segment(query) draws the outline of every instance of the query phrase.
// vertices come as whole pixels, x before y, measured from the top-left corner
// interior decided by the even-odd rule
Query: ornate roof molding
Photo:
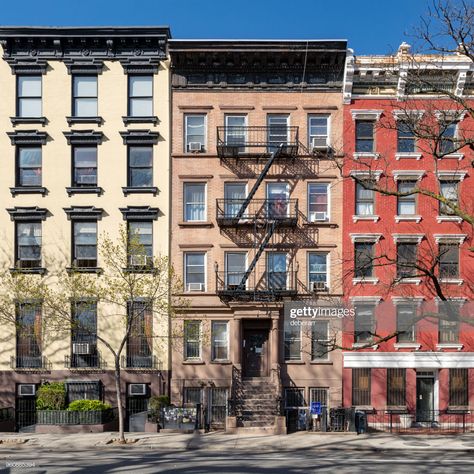
[[[67,216],[68,220],[101,220],[101,219],[105,211],[101,208],[97,208],[93,206],[76,206],[68,208],[63,208]]]
[[[34,130],[22,130],[20,131],[10,132],[6,132],[9,137],[11,141],[12,145],[46,145],[49,135],[45,132]]]
[[[149,206],[129,206],[126,208],[119,208],[123,215],[123,219],[128,221],[135,220],[155,220],[158,218],[159,210],[158,208],[154,208]]]
[[[126,145],[153,145],[157,144],[159,137],[159,132],[148,130],[128,130],[119,132],[123,139],[123,143]]]
[[[71,130],[73,131],[62,132],[66,138],[69,145],[89,145],[94,144],[99,145],[102,143],[104,135],[102,132],[98,132],[91,130]]]
[[[136,66],[154,67],[156,71],[159,63],[167,58],[167,42],[171,36],[169,27],[74,27],[70,28],[56,27],[0,27],[0,43],[3,47],[4,51],[3,59],[10,64],[13,73],[45,73],[48,60],[59,60],[65,62],[70,73],[78,72],[101,73],[103,61],[118,60],[123,64],[127,72],[129,67]]]
[[[36,206],[31,207],[18,207],[6,209],[10,216],[12,221],[38,220],[45,220],[49,211],[44,208],[40,208]]]

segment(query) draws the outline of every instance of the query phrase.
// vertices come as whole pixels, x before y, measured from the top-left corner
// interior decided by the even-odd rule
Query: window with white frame
[[[281,144],[286,145],[289,141],[289,115],[269,114],[267,117],[267,141],[270,152],[276,150]]]
[[[325,183],[308,183],[308,222],[329,221],[329,184]]]
[[[404,278],[416,276],[418,272],[417,268],[416,268],[418,261],[417,257],[418,245],[416,242],[399,242],[396,244],[397,252],[397,262],[396,266],[397,270],[397,278]]]
[[[375,131],[375,121],[371,120],[356,120],[356,124],[355,128],[356,132],[356,147],[355,151],[361,153],[373,153],[375,150],[375,141],[374,137]]]
[[[446,242],[444,243],[439,243],[438,249],[439,251],[438,261],[439,263],[439,274],[440,278],[446,278],[446,279],[459,277],[459,244],[454,242]]]
[[[73,177],[72,175],[73,186],[82,187],[92,187],[97,186],[97,152],[98,154],[97,146],[74,146],[73,149]]]
[[[312,252],[308,254],[308,273],[310,290],[315,289],[315,290],[320,289],[320,290],[328,288],[328,254],[319,252]]]
[[[301,358],[301,326],[291,326],[287,320],[284,326],[284,357],[285,361],[300,360]]]
[[[42,116],[42,75],[19,75],[17,78],[17,116],[25,118],[38,118]]]
[[[98,98],[97,75],[73,75],[73,94],[72,115],[75,117],[96,117],[98,114]]]
[[[318,320],[313,322],[312,327],[311,353],[311,357],[313,361],[321,361],[328,360],[329,356],[329,321]]]
[[[416,194],[406,194],[411,192],[417,187],[417,181],[411,180],[405,180],[397,182],[397,191],[401,194],[397,198],[397,214],[401,216],[406,216],[415,215],[417,211],[417,205]]]
[[[228,321],[212,321],[211,328],[211,360],[228,360],[229,356],[229,340],[228,327],[229,325]]]
[[[329,145],[329,115],[310,115],[308,118],[308,133],[309,145],[308,143],[310,149],[320,149],[325,150]]]
[[[355,182],[356,186],[355,213],[358,216],[374,216],[375,198],[375,194],[373,189],[374,183],[370,180],[366,180],[363,182]]]
[[[412,343],[416,342],[415,324],[416,312],[416,306],[412,304],[398,304],[397,307],[397,343]]]
[[[187,222],[201,222],[206,221],[206,183],[184,183],[184,197],[185,205],[184,220]]]
[[[375,306],[367,304],[358,304],[355,308],[355,328],[354,337],[355,343],[369,343],[372,341],[374,333],[375,313]]]
[[[205,266],[206,254],[203,252],[188,252],[184,254],[185,274],[185,287],[186,291],[205,291]]]
[[[80,268],[92,268],[97,266],[97,221],[75,221],[71,224],[73,225],[73,253],[72,257],[75,267]]]
[[[442,155],[453,153],[456,151],[457,125],[459,124],[456,122],[442,122],[440,125],[440,133],[439,150]]]
[[[197,359],[201,359],[201,321],[197,320],[186,320],[184,323],[184,360]]]
[[[185,152],[203,152],[206,148],[206,114],[187,114],[184,116],[185,124]]]
[[[150,221],[128,221],[129,257],[129,265],[132,267],[153,267],[153,223]]]
[[[18,164],[17,169],[17,175],[16,184],[20,187],[33,187],[42,185],[42,147],[29,147],[19,146],[17,149],[17,160]]]
[[[374,276],[374,266],[375,242],[354,242],[354,278],[370,278]]]
[[[149,117],[153,116],[153,75],[128,75],[129,85],[128,114],[131,117]]]
[[[397,122],[397,153],[414,153],[416,150],[416,141],[414,131],[412,125],[399,119]]]
[[[247,140],[247,115],[225,115],[225,144],[228,146],[239,146],[239,151],[243,152],[245,149],[245,144]]]
[[[438,303],[439,324],[438,327],[439,331],[438,340],[440,344],[459,343],[460,315],[460,305],[455,301],[447,301]]]
[[[455,206],[459,205],[458,204],[459,194],[459,182],[456,180],[440,180],[440,195],[449,203]],[[454,215],[455,213],[451,207],[447,204],[443,202],[439,202],[439,211],[442,216]]]

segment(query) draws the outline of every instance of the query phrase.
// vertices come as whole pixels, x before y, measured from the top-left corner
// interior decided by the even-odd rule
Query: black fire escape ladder
[[[246,198],[240,209],[234,218],[237,223],[242,217],[254,196],[258,189],[260,185],[263,181],[268,173],[268,172],[276,157],[280,154],[283,147],[283,143],[278,148],[278,149],[272,152],[270,157]]]

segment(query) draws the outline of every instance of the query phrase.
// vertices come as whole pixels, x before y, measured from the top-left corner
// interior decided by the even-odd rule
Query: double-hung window
[[[186,320],[184,323],[184,360],[190,360],[194,359],[198,360],[201,359],[201,321],[197,320]]]
[[[228,327],[229,325],[228,321],[212,321],[211,328],[211,360],[228,360],[229,356],[229,340]]]
[[[438,340],[440,344],[447,343],[447,344],[459,342],[460,308],[457,302],[449,301],[439,303],[438,314],[439,312],[439,333]]]
[[[93,187],[97,186],[97,146],[88,147],[90,146],[73,146],[73,187]]]
[[[359,153],[373,153],[375,150],[375,141],[374,136],[375,126],[375,122],[371,120],[356,120],[356,146],[355,151]]]
[[[397,152],[402,153],[414,153],[416,150],[416,141],[414,133],[412,126],[408,123],[403,121],[397,121]]]
[[[19,146],[17,149],[17,187],[36,187],[42,185],[42,147],[29,147]]]
[[[206,185],[203,183],[184,183],[184,220],[187,222],[201,222],[206,221]]]
[[[16,258],[18,267],[24,269],[41,267],[42,227],[41,222],[16,222],[16,238],[17,242],[16,249]]]
[[[417,243],[411,242],[398,242],[397,245],[397,277],[399,278],[414,277],[417,273]]]
[[[128,114],[131,117],[153,117],[153,75],[129,75],[128,79],[129,83]]]
[[[129,264],[131,268],[136,267],[140,268],[153,266],[153,223],[150,221],[130,221],[128,224],[128,237],[129,241],[128,243],[129,247],[128,251],[129,257]]]
[[[271,114],[267,116],[267,139],[268,147],[270,152],[275,151],[281,145],[287,145],[290,139],[289,136],[289,115],[281,115]]]
[[[151,368],[153,365],[153,314],[151,305],[149,302],[137,300],[138,301],[129,302],[128,307],[128,323],[130,326],[130,332],[127,339],[126,350],[126,367],[131,368]]]
[[[287,320],[284,326],[284,357],[285,361],[301,360],[301,326],[291,326]]]
[[[128,146],[128,187],[153,187],[153,146]]]
[[[41,306],[39,303],[29,302],[16,303],[16,368],[42,368],[42,329]]]
[[[417,182],[413,181],[405,180],[407,181],[399,181],[397,185],[397,192],[403,195],[398,196],[397,203],[397,214],[400,216],[408,216],[416,214],[416,194],[405,194],[412,192],[416,188]]]
[[[440,191],[441,197],[445,199],[449,203],[455,206],[459,205],[458,204],[458,200],[459,192],[458,194],[459,181],[440,180]],[[454,212],[449,205],[443,202],[440,202],[439,209],[440,215],[444,216],[453,215]]]
[[[442,155],[450,154],[456,151],[457,126],[457,122],[445,122],[440,124],[440,135],[439,150]]]
[[[73,261],[76,268],[93,268],[97,266],[97,221],[77,221],[73,223]]]
[[[459,278],[459,244],[453,243],[439,243],[439,255],[438,259],[439,263],[439,276],[442,278]]]
[[[71,367],[98,367],[99,363],[97,349],[97,302],[85,300],[83,301],[75,301],[72,306],[72,317],[71,338],[72,346]]]
[[[325,150],[329,145],[329,116],[325,115],[311,115],[308,119],[308,128],[309,148],[319,150],[317,149]]]
[[[412,343],[416,342],[415,326],[416,310],[416,306],[409,304],[401,304],[397,306],[397,343]]]
[[[355,214],[358,216],[374,216],[375,194],[373,188],[374,183],[369,180],[362,182],[356,182],[356,199]]]
[[[309,222],[329,221],[329,201],[328,197],[329,193],[329,185],[326,183],[308,183],[308,218]]]
[[[247,115],[225,115],[225,144],[228,146],[238,146],[240,152],[245,152],[245,145],[247,141]]]
[[[72,115],[75,117],[97,117],[98,113],[98,100],[97,75],[73,75],[73,98]]]
[[[328,280],[328,253],[312,253],[314,252],[308,254],[308,271],[310,290],[314,289],[318,289],[322,290],[327,288]]]
[[[373,277],[374,271],[374,259],[375,243],[371,242],[355,242],[354,247],[354,278],[360,278]]]
[[[203,252],[188,252],[184,254],[185,276],[185,287],[186,291],[205,291],[205,268],[206,254]]]
[[[313,361],[327,360],[329,355],[329,325],[328,321],[318,320],[319,321],[314,321],[311,327],[312,331],[311,357]]]
[[[185,152],[204,152],[206,149],[206,114],[186,114],[184,118],[185,120]]]
[[[24,118],[40,118],[42,115],[42,75],[30,75],[19,75],[17,78],[17,116]]]
[[[369,343],[372,341],[374,333],[374,319],[375,307],[372,305],[357,305],[355,309],[355,343]]]

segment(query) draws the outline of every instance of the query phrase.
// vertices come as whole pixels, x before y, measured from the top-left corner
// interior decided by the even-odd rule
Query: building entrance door
[[[416,422],[432,422],[434,419],[434,376],[432,372],[426,373],[422,372],[417,374],[416,387]]]
[[[268,345],[269,329],[244,329],[243,338],[243,377],[263,377],[268,376]]]

